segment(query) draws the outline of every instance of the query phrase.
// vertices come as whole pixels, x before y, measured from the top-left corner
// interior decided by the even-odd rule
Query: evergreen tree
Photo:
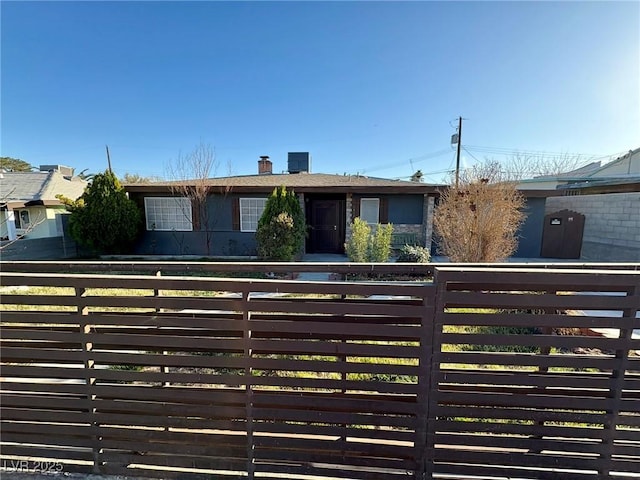
[[[262,215],[258,222],[256,237],[258,244],[258,254],[265,259],[290,261],[301,251],[306,234],[305,218],[299,200],[293,191],[287,191],[285,186],[281,186],[273,191],[266,204]]]
[[[72,237],[80,244],[99,254],[105,253],[109,254],[124,253],[129,251],[139,232],[142,218],[140,211],[135,202],[129,199],[117,178],[111,171],[107,170],[103,173],[94,175],[93,179],[79,199],[75,201],[63,197],[59,197],[71,212],[71,217],[69,221],[69,230]]]

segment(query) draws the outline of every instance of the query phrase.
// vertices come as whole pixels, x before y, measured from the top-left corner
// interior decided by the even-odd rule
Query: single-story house
[[[18,238],[33,239],[63,236],[62,216],[68,214],[67,210],[56,196],[60,194],[72,199],[79,199],[87,185],[86,181],[74,175],[74,168],[58,165],[41,165],[39,171],[27,172],[0,172],[0,239],[12,241]]]
[[[132,200],[137,202],[144,214],[144,232],[135,249],[137,254],[243,256],[256,254],[255,231],[267,199],[274,189],[281,186],[294,191],[298,197],[306,217],[308,236],[305,246],[306,253],[343,253],[345,241],[350,237],[350,225],[357,216],[372,224],[393,223],[396,243],[413,243],[429,247],[431,243],[433,209],[438,187],[423,183],[376,178],[359,175],[342,175],[315,173],[310,172],[311,160],[308,152],[291,152],[288,156],[288,169],[286,173],[273,173],[273,165],[269,157],[260,157],[257,175],[236,176],[208,179],[207,225],[203,225],[190,200],[177,194],[173,182],[123,185]]]

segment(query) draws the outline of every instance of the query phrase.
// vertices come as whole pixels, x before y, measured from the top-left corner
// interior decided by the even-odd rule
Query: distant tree
[[[518,181],[539,176],[553,176],[572,171],[588,163],[593,159],[581,155],[569,154],[544,154],[536,155],[520,153],[516,153],[505,161],[500,163],[500,172],[503,180]],[[495,163],[488,159],[485,163]]]
[[[154,182],[162,180],[158,177],[152,176],[142,176],[136,173],[125,173],[122,179],[122,183],[127,184],[145,184]]]
[[[2,169],[11,172],[31,172],[35,168],[27,162],[22,160],[10,157],[0,157],[0,169]]]
[[[451,185],[441,193],[439,205],[435,208],[434,223],[440,251],[454,262],[494,262],[503,261],[517,249],[517,232],[524,218],[522,211],[524,200],[522,196],[516,189],[515,183],[504,179],[500,164],[493,162],[477,165],[461,173],[458,187]]]
[[[142,219],[141,213],[135,202],[129,199],[117,178],[111,171],[107,170],[103,173],[94,175],[93,179],[78,200],[72,200],[62,196],[57,197],[62,201],[71,213],[69,221],[69,230],[71,235],[79,244],[87,247],[96,253],[116,254],[128,252],[139,233]]]
[[[267,201],[262,215],[258,222],[256,234],[259,256],[266,259],[284,261],[290,261],[301,251],[306,234],[305,218],[299,200],[293,191],[287,191],[285,186],[275,189]]]

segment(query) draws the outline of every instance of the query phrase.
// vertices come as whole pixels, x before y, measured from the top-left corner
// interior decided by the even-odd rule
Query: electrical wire
[[[451,151],[447,148],[447,149],[437,151],[425,154],[417,157],[413,157],[409,159],[397,161],[390,163],[375,166],[357,171],[357,173],[363,174],[392,168],[405,165],[408,162],[419,163],[423,161],[441,156]]]

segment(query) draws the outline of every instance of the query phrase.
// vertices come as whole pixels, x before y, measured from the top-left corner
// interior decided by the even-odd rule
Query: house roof
[[[308,192],[323,193],[373,193],[434,193],[439,186],[425,183],[386,179],[356,175],[340,175],[304,172],[293,174],[272,174],[239,176],[212,178],[207,180],[207,185],[213,188],[219,188],[230,189],[235,192],[270,192],[275,188],[283,185],[300,193]],[[127,184],[123,187],[130,192],[153,192],[170,191],[172,186],[184,182],[157,182],[146,184]]]
[[[39,205],[61,205],[60,201],[55,196],[61,194],[69,198],[76,199],[81,196],[88,182],[76,177],[67,177],[57,171],[47,172],[5,172],[0,175],[0,205],[14,208],[22,206]]]

